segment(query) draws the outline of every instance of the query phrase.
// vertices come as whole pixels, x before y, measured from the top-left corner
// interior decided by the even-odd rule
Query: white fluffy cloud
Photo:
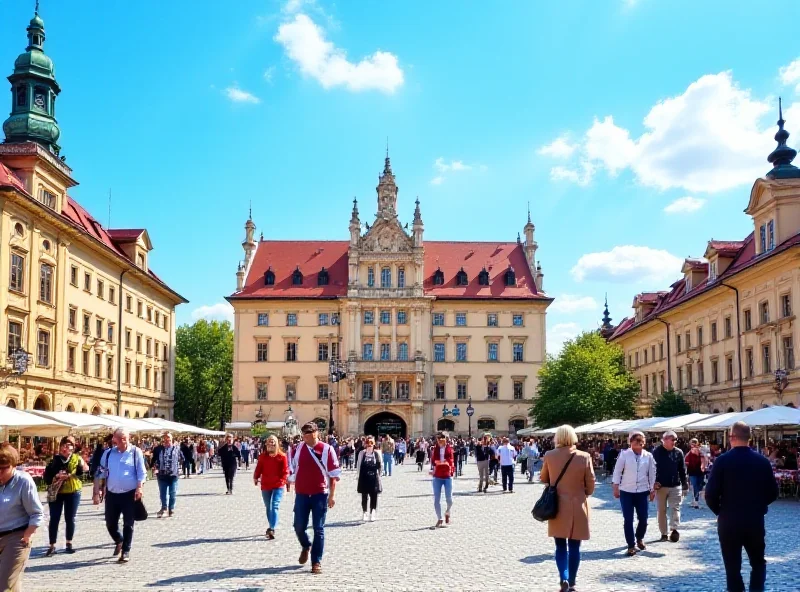
[[[552,142],[539,148],[536,153],[544,156],[548,156],[556,158],[566,158],[572,155],[578,148],[578,144],[569,143],[568,136],[564,135],[557,138]]]
[[[579,312],[598,310],[599,306],[596,300],[589,296],[583,296],[567,294],[562,294],[555,298],[554,302],[548,307],[548,312],[573,314]]]
[[[260,103],[260,99],[256,96],[235,86],[227,87],[224,92],[228,99],[236,103],[243,103],[256,104]]]
[[[579,168],[554,167],[550,178],[587,185],[598,168],[604,168],[612,175],[629,169],[640,183],[663,190],[677,188],[694,192],[713,193],[750,183],[769,169],[766,157],[773,147],[774,124],[764,122],[765,117],[775,106],[753,96],[750,90],[740,88],[729,71],[703,76],[689,85],[682,94],[664,99],[652,107],[643,121],[645,131],[637,138],[633,138],[629,130],[618,125],[610,115],[600,119],[596,118],[581,141]],[[785,80],[800,80],[800,66],[792,62],[781,74]],[[585,168],[588,162],[595,168]]]
[[[553,356],[558,355],[563,347],[564,342],[568,340],[573,339],[582,332],[580,325],[572,321],[567,323],[558,323],[547,329],[546,342],[546,353]]]
[[[794,90],[800,92],[800,66],[800,57],[780,69],[779,73],[782,83],[787,86],[796,85]]]
[[[691,213],[697,211],[705,204],[706,200],[697,198],[690,196],[687,196],[676,199],[664,208],[664,212],[670,214]]]
[[[570,272],[576,281],[593,280],[603,281],[630,282],[644,281],[657,283],[672,279],[679,274],[683,260],[666,251],[643,246],[626,245],[628,246],[616,246],[609,251],[591,253],[581,256]]]
[[[436,172],[436,176],[431,181],[431,185],[441,185],[451,173],[456,173],[468,171],[475,169],[482,172],[486,171],[488,167],[484,165],[477,165],[467,164],[460,160],[456,160],[446,161],[444,158],[440,157],[435,160],[433,167]]]
[[[274,40],[282,45],[287,56],[296,63],[302,72],[318,81],[326,89],[342,86],[353,92],[375,90],[390,94],[396,91],[404,82],[404,75],[394,54],[380,50],[356,63],[349,61],[344,50],[337,47],[325,38],[325,30],[317,24],[306,14],[297,13],[293,19],[280,25]],[[294,11],[302,8],[302,2],[290,2]]]
[[[233,323],[234,317],[233,307],[227,302],[221,302],[211,305],[204,305],[192,310],[191,317],[193,321],[204,319],[209,321],[213,320],[226,321]]]

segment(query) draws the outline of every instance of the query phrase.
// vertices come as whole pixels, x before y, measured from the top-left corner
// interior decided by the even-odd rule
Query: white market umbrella
[[[791,407],[781,406],[771,406],[750,412],[746,412],[746,416],[739,419],[753,427],[769,427],[792,426],[800,425],[800,410]]]
[[[164,431],[164,428],[140,419],[122,417],[113,415],[105,415],[101,416],[119,424],[131,433],[144,434],[157,434]]]
[[[121,424],[110,419],[106,416],[98,416],[82,413],[63,411],[52,412],[44,411],[32,411],[33,414],[69,425],[71,433],[91,433],[112,431],[121,426]]]
[[[583,434],[602,433],[602,429],[621,423],[624,423],[623,420],[615,419],[611,419],[583,425],[575,428],[575,432],[578,434]]]
[[[727,412],[729,413],[716,414],[687,426],[688,431],[724,431],[736,422],[741,421],[752,412]]]
[[[664,432],[670,430],[677,432],[682,432],[686,426],[707,418],[713,414],[694,413],[683,415],[671,418],[644,428],[639,428],[643,431],[654,432]]]
[[[142,421],[153,424],[160,427],[164,431],[170,431],[178,433],[182,433],[204,435],[224,435],[224,432],[215,431],[197,427],[191,425],[159,418],[143,418]]]
[[[530,428],[525,428],[518,430],[517,429],[516,435],[519,436],[528,436],[535,435],[535,433],[539,431],[539,429],[535,427],[528,427]]]
[[[15,433],[24,436],[55,437],[68,435],[71,426],[52,419],[41,417],[38,415],[4,406],[0,406],[0,429],[5,435],[7,440],[9,433]]]
[[[628,434],[633,431],[645,431],[645,429],[653,425],[654,425],[662,422],[670,418],[660,417],[653,417],[641,419],[633,420],[610,426],[607,432],[603,433],[620,434]]]

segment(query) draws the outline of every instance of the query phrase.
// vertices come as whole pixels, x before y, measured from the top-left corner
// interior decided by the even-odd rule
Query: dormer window
[[[516,286],[515,272],[513,267],[509,266],[504,275],[505,283],[506,286]]]
[[[329,274],[327,270],[323,266],[318,275],[318,286],[325,286],[329,284]]]
[[[16,88],[16,105],[19,107],[24,107],[26,104],[27,94],[27,90],[26,86],[22,85]]]
[[[436,285],[443,285],[444,283],[444,275],[440,268],[437,268],[433,275],[433,284]]]
[[[265,272],[264,281],[266,286],[273,286],[275,283],[275,275],[271,268],[271,267]]]
[[[691,290],[691,276],[687,274],[685,281],[685,293],[688,294]]]
[[[489,273],[484,267],[479,273],[478,277],[478,281],[479,285],[487,286],[490,284],[489,279]]]
[[[302,285],[303,279],[303,275],[298,266],[295,270],[292,275],[292,285]]]
[[[775,239],[774,224],[774,220],[770,220],[767,225],[767,250],[770,251],[775,248]]]
[[[137,266],[142,269],[145,269],[145,259],[143,254],[139,253],[137,256]]]
[[[44,205],[51,209],[55,209],[56,203],[56,196],[52,193],[44,188],[40,188],[38,196],[38,201]]]
[[[709,263],[709,280],[710,282],[716,280],[717,274],[717,262],[716,260],[714,261]]]
[[[456,281],[457,285],[462,286],[468,286],[468,277],[466,273],[462,267],[456,275]]]

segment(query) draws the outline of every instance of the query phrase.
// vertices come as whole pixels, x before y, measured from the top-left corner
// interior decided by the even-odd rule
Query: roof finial
[[[527,214],[528,214],[527,218],[527,222],[530,223],[531,223],[530,203],[530,201],[528,201],[527,206]]]
[[[250,200],[249,203],[249,214],[248,219],[251,220],[252,220],[252,200]]]
[[[784,128],[785,122],[782,115],[782,100],[779,96],[779,120],[777,121],[778,129],[774,137],[778,145],[768,156],[768,162],[773,163],[773,170],[766,175],[771,178],[796,178],[800,177],[800,170],[791,164],[797,153],[797,151],[787,146],[786,142],[790,134]]]
[[[389,154],[389,148],[388,137],[387,135],[386,146],[386,151],[384,171],[383,170],[384,175],[387,174],[392,174],[392,173]]]
[[[35,15],[38,15],[39,11],[39,4],[40,4],[39,0],[36,0],[35,5]]]

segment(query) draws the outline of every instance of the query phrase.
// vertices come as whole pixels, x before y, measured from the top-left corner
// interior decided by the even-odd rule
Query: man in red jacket
[[[440,431],[437,435],[437,441],[431,451],[431,473],[433,480],[434,507],[437,517],[437,522],[434,528],[439,528],[443,526],[441,507],[441,489],[445,489],[447,508],[444,517],[445,523],[450,524],[450,512],[453,503],[452,492],[452,478],[455,472],[454,454],[453,449],[447,441],[446,435]]]
[[[322,574],[321,562],[324,548],[324,527],[327,510],[335,506],[335,489],[341,473],[335,451],[331,446],[318,439],[318,427],[313,421],[302,426],[303,442],[294,447],[290,461],[290,473],[287,486],[287,492],[293,482],[295,486],[294,528],[302,549],[299,559],[299,564],[305,564],[308,560],[310,552],[312,563],[312,574]],[[310,514],[314,532],[313,545],[306,532]]]

